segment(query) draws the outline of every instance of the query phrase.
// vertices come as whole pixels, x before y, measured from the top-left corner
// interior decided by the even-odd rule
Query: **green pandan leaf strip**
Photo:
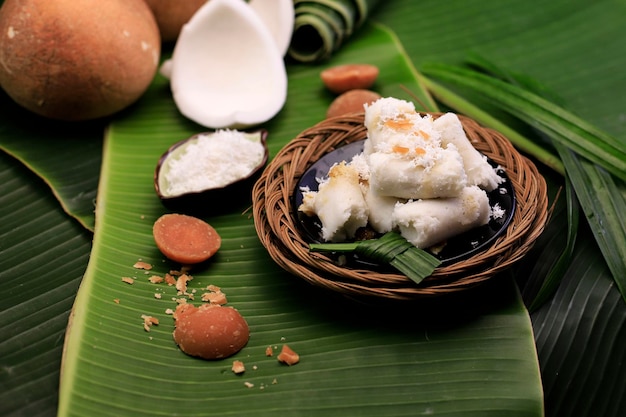
[[[466,115],[472,118],[487,127],[497,130],[510,140],[518,149],[530,155],[559,174],[564,175],[565,169],[558,156],[553,153],[548,149],[536,143],[500,121],[496,118],[447,88],[431,79],[421,76],[421,82],[436,99],[458,112]]]
[[[566,246],[546,276],[539,291],[530,304],[529,309],[531,312],[536,310],[542,305],[554,294],[562,280],[565,273],[571,264],[575,246],[579,223],[579,205],[571,182],[567,176],[565,186],[567,202],[567,233]]]
[[[623,261],[626,257],[626,226],[622,214],[626,212],[626,203],[623,184],[617,183],[611,175],[601,168],[582,158],[564,146],[558,139],[560,133],[547,128],[540,132],[547,136],[556,148],[567,170],[566,180],[568,201],[568,239],[564,252],[550,272],[532,308],[537,306],[536,302],[546,297],[556,289],[558,282],[571,262],[578,226],[578,203],[574,200],[578,198],[582,206],[595,238],[623,296],[626,300],[626,266]],[[505,70],[485,59],[475,56],[471,61],[477,66],[503,79],[546,97],[555,102],[561,101],[553,92],[544,88],[533,80]]]
[[[352,252],[365,257],[380,264],[389,264],[404,274],[416,283],[420,283],[425,278],[431,275],[436,268],[441,264],[441,261],[427,252],[414,246],[399,234],[394,232],[388,232],[379,238],[350,243],[332,243],[310,244],[310,250],[314,252]]]
[[[578,156],[574,153],[565,149],[559,152],[563,160],[579,201],[591,228],[592,232],[624,300],[626,300],[626,249],[626,220],[623,215],[626,211],[626,201],[624,197],[625,185],[617,181],[603,169]]]
[[[591,161],[601,166],[622,180],[626,180],[626,144],[598,129],[586,121],[562,108],[524,89],[493,77],[465,68],[444,64],[425,64],[422,69],[426,75],[467,88],[480,92],[484,96],[492,100],[504,109],[537,129],[544,131],[549,129],[557,134],[554,139]]]
[[[558,106],[516,85],[472,70],[445,65],[433,65],[432,73],[441,78],[478,91],[497,104],[524,120],[552,141],[558,152],[595,237],[623,298],[626,299],[626,266],[623,261],[626,257],[626,226],[622,217],[626,210],[626,202],[624,196],[624,184],[613,177],[611,173],[622,179],[626,176],[626,155],[623,144]],[[494,72],[496,76],[507,79],[517,84],[517,77],[482,59],[478,63],[483,69]],[[546,284],[549,288],[554,287],[557,276],[564,269],[557,264],[552,276],[548,276]],[[576,147],[569,145],[573,140],[577,141]],[[572,246],[574,242],[568,240],[568,246]],[[570,233],[569,238],[574,240],[574,234]],[[568,247],[562,256],[567,256]],[[599,164],[604,159],[606,163]]]

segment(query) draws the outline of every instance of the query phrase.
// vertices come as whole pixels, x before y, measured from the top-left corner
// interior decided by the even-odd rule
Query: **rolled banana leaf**
[[[294,23],[294,33],[298,33],[300,39],[297,50],[291,46],[288,50],[288,55],[297,61],[304,62],[314,62],[323,60],[332,55],[335,50],[336,46],[342,44],[345,31],[344,23],[339,15],[335,12],[331,10],[321,8],[315,4],[303,6],[303,12],[296,15]]]
[[[291,43],[287,54],[296,61],[307,63],[320,62],[329,59],[335,51],[341,47],[350,37],[367,19],[378,0],[294,0],[294,9],[295,13],[294,30]]]

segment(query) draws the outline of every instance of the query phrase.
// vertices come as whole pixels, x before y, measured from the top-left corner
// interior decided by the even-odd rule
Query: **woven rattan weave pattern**
[[[339,265],[331,258],[321,253],[311,253],[308,249],[308,243],[301,234],[292,204],[292,198],[299,179],[307,169],[321,157],[339,147],[368,137],[363,122],[365,116],[361,113],[324,120],[316,125],[302,132],[282,149],[268,165],[252,190],[253,212],[257,234],[273,260],[285,270],[315,285],[351,296],[381,297],[407,300],[456,293],[473,287],[491,278],[521,259],[532,246],[545,227],[548,213],[547,187],[544,179],[531,161],[519,153],[508,140],[498,132],[483,127],[469,118],[458,115],[469,139],[478,150],[505,169],[515,191],[517,204],[516,210],[506,231],[488,248],[464,260],[437,268],[434,273],[418,285],[403,275],[363,269],[353,269]]]

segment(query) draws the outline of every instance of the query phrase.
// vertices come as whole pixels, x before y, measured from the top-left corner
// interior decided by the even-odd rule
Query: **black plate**
[[[505,215],[499,219],[491,219],[488,224],[478,227],[449,239],[443,248],[434,255],[445,264],[456,262],[469,257],[489,247],[500,234],[502,234],[512,219],[516,204],[514,192],[511,182],[504,170],[499,169],[498,173],[505,181],[497,188],[491,192],[487,193],[491,208],[498,204],[501,209],[505,210]],[[318,179],[325,178],[333,165],[342,161],[350,161],[354,155],[362,152],[364,141],[357,141],[339,148],[327,154],[310,167],[299,180],[294,193],[294,214],[298,220],[300,228],[304,236],[311,243],[323,243],[321,232],[321,222],[316,216],[310,217],[298,211],[297,208],[301,205],[303,197],[302,188],[307,188],[312,191],[318,191]],[[489,159],[490,164],[495,167],[498,165]]]

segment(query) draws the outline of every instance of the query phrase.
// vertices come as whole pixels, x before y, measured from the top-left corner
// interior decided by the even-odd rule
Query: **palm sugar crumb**
[[[152,269],[152,265],[148,263],[141,261],[137,261],[133,266],[134,268],[139,269],[147,270],[148,271]]]
[[[156,299],[160,299],[162,298],[162,294],[160,293],[154,293],[154,298]]]
[[[165,314],[169,315],[173,315],[174,314],[174,310],[173,310],[170,308],[169,308],[165,310]]]
[[[220,291],[210,292],[206,292],[201,295],[201,297],[202,301],[211,303],[212,304],[216,304],[223,305],[227,303],[227,299],[225,294],[219,290]]]
[[[176,283],[176,289],[178,290],[178,294],[187,294],[187,283],[193,279],[193,277],[184,273],[177,278]]]
[[[156,318],[144,314],[140,317],[143,319],[143,326],[145,331],[149,332],[153,324],[154,325],[158,325],[160,321]]]
[[[265,354],[268,358],[269,357],[273,356],[273,350],[272,346],[267,346],[265,350]]]
[[[238,360],[234,360],[236,361],[233,361],[232,367],[231,369],[233,373],[237,374],[241,374],[245,372],[245,366],[243,362]]]
[[[119,298],[115,298],[113,301],[114,303],[119,304],[120,304],[120,300]]]
[[[299,361],[299,355],[294,351],[286,344],[282,346],[281,351],[277,357],[278,361],[282,363],[286,364],[290,366],[297,364]]]
[[[245,383],[244,381],[244,385],[248,388],[253,388],[254,386],[254,384],[250,382],[246,381]]]
[[[176,280],[175,275],[171,274],[172,273],[167,273],[164,279],[168,286],[172,286],[176,285]]]
[[[126,283],[131,285],[134,284],[134,279],[129,277],[122,277],[122,279],[121,280]]]
[[[149,278],[149,281],[154,284],[158,284],[164,282],[164,278],[156,275],[154,275]]]

